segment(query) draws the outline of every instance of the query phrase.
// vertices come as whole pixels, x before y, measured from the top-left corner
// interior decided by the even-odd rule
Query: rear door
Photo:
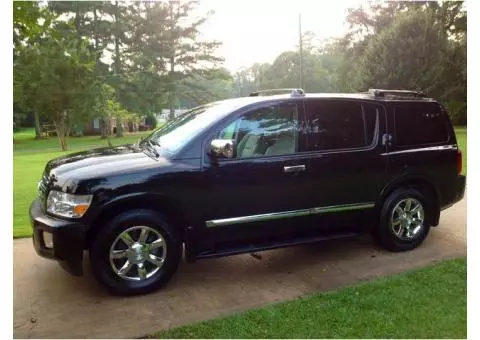
[[[316,99],[305,99],[305,106],[308,134],[308,149],[311,158],[308,167],[308,175],[311,180],[311,188],[308,193],[311,207],[317,212],[314,216],[317,228],[328,230],[335,228],[356,229],[361,226],[361,217],[371,210],[387,180],[386,168],[387,164],[386,146],[382,142],[382,137],[385,132],[386,121],[384,107],[374,102],[364,102],[352,100]]]

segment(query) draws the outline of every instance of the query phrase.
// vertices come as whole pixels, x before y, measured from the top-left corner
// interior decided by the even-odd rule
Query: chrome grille
[[[38,193],[37,193],[40,200],[43,202],[46,200],[48,192],[48,177],[44,174],[42,177],[42,178],[38,185]]]

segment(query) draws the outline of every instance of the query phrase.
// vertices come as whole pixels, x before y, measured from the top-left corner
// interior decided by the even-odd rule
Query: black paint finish
[[[310,95],[298,98],[279,96],[245,99],[230,112],[219,113],[217,119],[211,119],[208,126],[199,129],[183,147],[173,152],[160,146],[140,144],[90,150],[51,160],[46,166],[39,194],[30,211],[34,233],[35,248],[39,255],[67,262],[71,272],[81,274],[78,265],[83,253],[108,214],[134,206],[160,210],[178,224],[183,231],[187,260],[224,255],[302,243],[341,235],[350,235],[369,229],[375,224],[378,210],[386,196],[393,189],[407,185],[422,185],[432,191],[431,207],[438,212],[460,200],[465,191],[465,178],[457,173],[457,145],[453,129],[448,121],[449,137],[447,141],[430,145],[399,147],[395,145],[394,109],[398,101],[359,95]],[[208,146],[223,128],[239,117],[260,106],[288,101],[298,103],[300,127],[308,123],[311,116],[303,109],[306,100],[356,101],[363,105],[374,106],[378,111],[372,144],[358,149],[301,152],[291,155],[238,159],[218,159],[210,154]],[[278,220],[256,222],[217,227],[206,227],[206,221],[228,218],[333,206],[341,206],[358,203],[372,204],[372,208],[295,217]],[[50,189],[74,194],[93,195],[92,205],[81,219],[68,219],[51,216],[46,212],[45,201]],[[47,250],[40,240],[42,230],[54,232],[54,250]],[[284,167],[304,165],[305,171],[285,172]],[[426,99],[413,100],[408,102],[436,103]]]

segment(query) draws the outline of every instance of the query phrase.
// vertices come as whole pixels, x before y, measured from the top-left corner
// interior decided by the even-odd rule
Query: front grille
[[[43,204],[46,201],[48,193],[48,177],[44,174],[42,177],[41,181],[39,182],[38,189],[38,197]]]

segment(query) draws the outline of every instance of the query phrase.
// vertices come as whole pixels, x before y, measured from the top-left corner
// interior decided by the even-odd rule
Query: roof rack
[[[249,96],[263,96],[267,95],[284,94],[290,93],[292,97],[303,96],[305,95],[305,91],[303,89],[299,88],[281,88],[277,89],[273,89],[261,90],[253,92],[250,93]]]
[[[401,90],[396,90],[376,89],[369,89],[368,92],[376,97],[384,97],[389,95],[392,96],[411,96],[420,98],[424,98],[426,97],[425,93],[419,91]]]

